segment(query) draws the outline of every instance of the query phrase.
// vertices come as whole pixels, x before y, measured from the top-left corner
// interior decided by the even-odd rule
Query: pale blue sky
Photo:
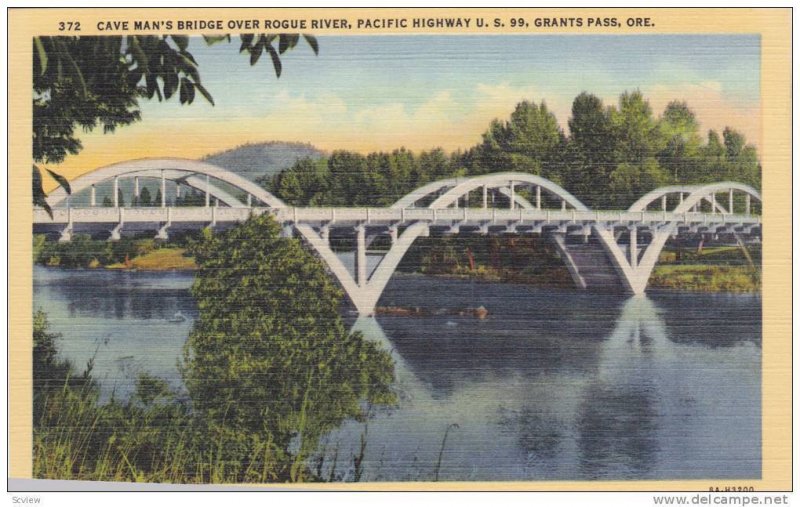
[[[246,142],[273,140],[305,141],[327,150],[341,148],[362,151],[399,148],[424,149],[440,146],[448,150],[473,146],[493,118],[506,118],[521,99],[545,101],[565,128],[573,98],[584,90],[593,93],[612,104],[624,90],[641,89],[658,115],[669,100],[686,100],[695,111],[703,128],[721,129],[728,124],[744,132],[752,143],[760,144],[760,38],[756,35],[598,35],[436,36],[319,36],[320,54],[316,57],[304,41],[283,57],[283,75],[277,80],[267,54],[252,68],[246,55],[237,54],[239,39],[209,47],[198,37],[189,45],[199,64],[204,84],[217,101],[213,108],[198,97],[194,105],[181,107],[175,98],[167,102],[143,101],[143,121],[115,132],[113,144],[97,132],[83,137],[87,149],[67,163],[112,162],[139,150],[148,156],[166,154],[193,157]],[[178,149],[176,139],[193,139]],[[126,143],[126,153],[119,153],[120,142]]]

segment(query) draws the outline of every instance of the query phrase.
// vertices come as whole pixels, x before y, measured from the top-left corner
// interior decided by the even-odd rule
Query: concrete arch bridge
[[[270,213],[283,225],[285,234],[297,234],[321,257],[362,316],[372,314],[381,294],[406,252],[418,237],[465,232],[484,234],[540,234],[552,239],[576,286],[583,289],[618,290],[636,294],[644,292],[651,273],[668,238],[702,234],[760,241],[762,219],[752,211],[761,204],[761,196],[753,187],[733,182],[663,187],[647,193],[625,210],[591,210],[558,184],[532,174],[507,172],[441,180],[422,186],[387,207],[292,207],[249,180],[222,168],[198,161],[179,159],[143,159],[114,164],[83,175],[71,182],[71,197],[60,188],[47,197],[54,214],[52,218],[42,209],[34,209],[33,232],[58,234],[61,241],[69,241],[75,232],[104,233],[113,241],[122,235],[151,231],[159,238],[167,238],[171,231],[212,227],[223,228],[248,219],[251,214]],[[331,231],[346,229],[355,239],[352,270],[330,246]],[[124,187],[133,194],[126,202],[137,203],[142,181],[158,184],[160,199],[149,207],[124,206],[119,198]],[[376,265],[368,266],[368,248],[374,238],[382,235],[390,238],[390,249],[382,252]],[[175,206],[186,188],[203,198],[194,206]],[[97,206],[99,189],[110,188],[110,206]]]

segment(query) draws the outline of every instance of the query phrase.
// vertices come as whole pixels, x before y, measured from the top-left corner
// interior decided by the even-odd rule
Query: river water
[[[358,453],[362,434],[366,442],[363,481],[463,480],[707,479],[714,486],[722,479],[757,479],[761,474],[761,298],[753,295],[658,293],[633,298],[505,284],[398,275],[388,285],[380,305],[418,306],[440,314],[423,317],[380,316],[347,321],[369,339],[381,342],[395,359],[399,406],[377,410],[367,423],[348,422],[323,440],[320,452],[326,456],[323,472],[327,475],[336,461],[335,478],[352,480],[352,456]],[[93,376],[101,382],[104,396],[128,397],[137,373],[144,371],[167,379],[175,387],[181,387],[177,363],[197,312],[189,292],[193,274],[54,269],[34,267],[34,307],[46,310],[53,331],[60,332],[59,350],[80,367],[94,356]],[[483,305],[491,312],[486,320],[452,315],[448,310]],[[182,322],[169,322],[178,311],[187,318]]]

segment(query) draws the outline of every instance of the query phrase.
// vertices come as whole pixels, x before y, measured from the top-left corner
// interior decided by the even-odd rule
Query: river
[[[366,431],[363,481],[417,481],[470,480],[707,479],[710,487],[725,479],[756,479],[761,477],[761,297],[755,295],[662,293],[631,297],[399,274],[389,282],[380,304],[386,306],[419,306],[439,315],[408,317],[347,318],[350,325],[390,350],[395,360],[399,406],[377,410],[367,423],[348,422],[324,439],[320,451],[326,455],[324,474],[328,474],[336,456],[335,478],[352,480],[352,460]],[[34,267],[34,307],[46,310],[53,331],[61,333],[59,351],[81,368],[93,356],[93,374],[101,383],[104,397],[128,397],[137,373],[145,371],[166,379],[176,388],[182,384],[176,366],[197,311],[189,292],[192,273],[61,269]],[[484,305],[490,313],[486,320],[455,316],[444,310]],[[178,311],[187,318],[181,322],[170,322]]]

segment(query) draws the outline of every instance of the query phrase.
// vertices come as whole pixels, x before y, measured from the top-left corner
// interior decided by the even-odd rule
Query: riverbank
[[[761,291],[761,273],[759,269],[742,266],[676,265],[663,265],[655,268],[650,278],[648,287],[655,289],[666,289],[699,292],[718,292],[753,293]]]
[[[545,245],[518,241],[495,245],[495,251],[481,252],[479,243],[469,244],[462,253],[449,241],[435,249],[421,240],[420,245],[410,251],[402,271],[437,277],[478,280],[488,282],[525,284],[540,287],[571,288],[573,282],[564,264]],[[721,246],[702,249],[673,248],[665,250],[651,276],[649,288],[699,292],[755,293],[761,291],[761,247],[749,247],[747,251],[737,247]],[[111,269],[121,270],[128,269],[153,271],[194,270],[199,268],[184,245],[162,244],[149,239],[128,240],[116,243],[77,239],[68,244],[48,243],[34,244],[34,262],[52,267]]]
[[[108,269],[131,269],[155,271],[180,270],[194,270],[198,268],[193,257],[188,256],[185,248],[177,247],[165,247],[147,253],[129,260],[127,262],[115,263],[105,266],[96,266]]]

